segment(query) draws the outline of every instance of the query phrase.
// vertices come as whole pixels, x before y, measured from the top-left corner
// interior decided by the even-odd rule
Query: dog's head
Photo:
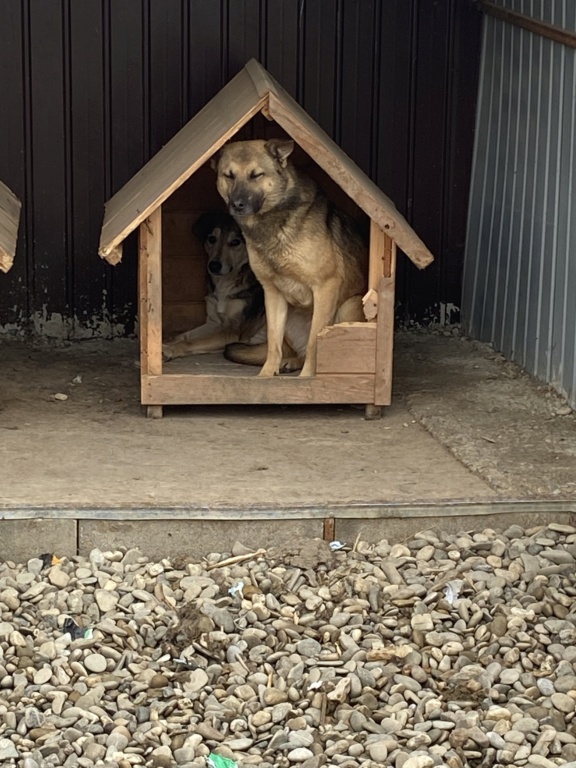
[[[227,275],[233,273],[240,273],[248,263],[248,256],[244,239],[240,228],[231,216],[224,212],[217,211],[203,213],[195,223],[193,228],[194,232],[201,241],[208,256],[208,262],[207,266],[209,273],[213,276]]]
[[[272,139],[267,141],[260,140],[232,142],[226,145],[222,149],[212,160],[212,167],[217,171],[217,188],[228,207],[230,214],[237,218],[262,213],[273,208],[284,199],[290,180],[288,169],[288,159],[294,148],[293,140]]]

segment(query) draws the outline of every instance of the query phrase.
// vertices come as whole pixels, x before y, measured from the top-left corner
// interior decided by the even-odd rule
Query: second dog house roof
[[[252,59],[155,156],[106,203],[99,249],[99,254],[112,264],[118,263],[122,255],[122,241],[137,227],[245,124],[260,111],[283,128],[372,220],[384,230],[420,269],[433,262],[433,256],[392,202],[377,186],[310,117],[256,60]]]

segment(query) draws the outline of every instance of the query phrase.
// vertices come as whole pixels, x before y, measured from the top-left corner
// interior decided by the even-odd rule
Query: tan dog
[[[243,341],[255,344],[264,342],[266,336],[263,292],[250,267],[246,247],[242,233],[232,217],[225,212],[209,212],[202,215],[194,226],[194,232],[202,242],[208,258],[207,262],[209,291],[206,297],[206,321],[204,325],[176,336],[172,341],[163,345],[163,357],[167,360],[190,355],[224,351],[228,343]]]
[[[297,171],[289,158],[294,148],[294,141],[273,139],[235,142],[226,145],[211,163],[217,172],[217,188],[244,235],[251,267],[264,289],[267,326],[267,357],[259,376],[273,376],[279,374],[282,364],[282,344],[285,336],[289,305],[298,308],[296,314],[307,330],[289,341],[298,356],[306,358],[300,376],[313,376],[316,370],[317,335],[323,328],[336,322],[364,320],[361,297],[365,294],[367,275],[367,249],[349,219],[329,202],[310,178]],[[242,353],[232,345],[232,351],[238,360]]]

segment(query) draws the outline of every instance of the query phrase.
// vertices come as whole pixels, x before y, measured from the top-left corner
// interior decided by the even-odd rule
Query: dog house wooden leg
[[[383,275],[380,280],[378,292],[378,313],[376,321],[377,330],[376,335],[375,395],[374,406],[390,405],[392,394],[393,346],[394,338],[394,309],[396,266],[396,244],[383,232],[384,246]]]
[[[139,318],[142,396],[144,394],[143,377],[150,375],[162,375],[162,296],[161,273],[161,252],[162,248],[161,231],[162,220],[160,205],[141,224],[139,230]],[[152,418],[161,418],[163,414],[162,405],[147,405],[147,417]]]
[[[373,404],[366,404],[365,409],[365,417],[364,415],[365,420],[380,420],[382,416],[382,410],[381,406],[377,406]]]

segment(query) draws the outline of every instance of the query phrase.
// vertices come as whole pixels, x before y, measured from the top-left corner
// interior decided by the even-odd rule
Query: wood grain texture
[[[7,186],[0,182],[0,270],[5,273],[12,267],[16,249],[17,238],[20,216],[21,204],[17,197]]]
[[[162,210],[159,206],[140,226],[139,233],[139,304],[140,310],[139,319],[140,333],[141,375],[147,374],[162,375],[162,296],[161,273],[162,225]]]
[[[368,283],[369,289],[378,290],[381,278],[384,274],[384,268],[385,250],[389,245],[389,239],[379,225],[372,219],[370,225],[369,260],[369,266]]]
[[[134,176],[106,204],[99,249],[100,256],[107,259],[117,244],[121,242],[159,205],[214,154],[217,150],[260,110],[266,101],[266,97],[260,98],[247,71],[243,69]]]
[[[388,519],[431,518],[484,517],[490,515],[502,516],[504,526],[508,518],[512,523],[520,515],[551,515],[555,521],[569,523],[576,513],[576,502],[565,500],[497,500],[479,501],[447,499],[421,503],[407,502],[364,502],[323,505],[306,504],[296,505],[264,505],[244,506],[237,504],[229,504],[212,507],[187,505],[183,507],[166,505],[150,506],[128,504],[114,508],[102,506],[80,506],[76,504],[67,504],[3,508],[0,502],[0,520],[96,520],[100,521],[197,520],[225,521],[232,520],[262,520],[325,519],[328,514],[335,519]]]
[[[220,92],[107,203],[99,250],[101,257],[108,259],[113,250],[155,207],[163,202],[249,120],[263,110],[292,136],[295,140],[368,216],[398,244],[417,267],[422,268],[434,261],[432,255],[389,198],[358,167],[256,60],[252,59]]]
[[[318,334],[317,361],[317,375],[338,373],[345,374],[374,374],[375,370],[376,336],[376,323],[344,323],[328,327]]]
[[[433,256],[392,202],[353,162],[324,132],[288,94],[282,91],[281,95],[269,94],[269,110],[272,117],[305,151],[309,153],[323,170],[331,176],[365,213],[391,237],[417,267],[421,269],[429,265],[434,260]]]
[[[329,404],[366,403],[374,401],[374,376],[366,374],[338,375],[320,375],[309,378],[301,378],[290,376],[281,376],[268,379],[255,376],[228,376],[177,374],[152,375],[142,374],[142,403],[146,405],[239,404]]]
[[[376,344],[375,385],[375,405],[390,405],[392,398],[393,352],[394,336],[394,306],[396,267],[396,247],[393,242],[390,249],[386,251],[385,274],[381,279],[379,290],[379,306],[376,324],[377,329]]]
[[[511,24],[531,32],[547,39],[552,40],[572,49],[576,48],[576,33],[563,28],[531,17],[516,11],[506,9],[493,2],[486,0],[481,0],[480,5],[481,10],[490,15],[500,20]]]

